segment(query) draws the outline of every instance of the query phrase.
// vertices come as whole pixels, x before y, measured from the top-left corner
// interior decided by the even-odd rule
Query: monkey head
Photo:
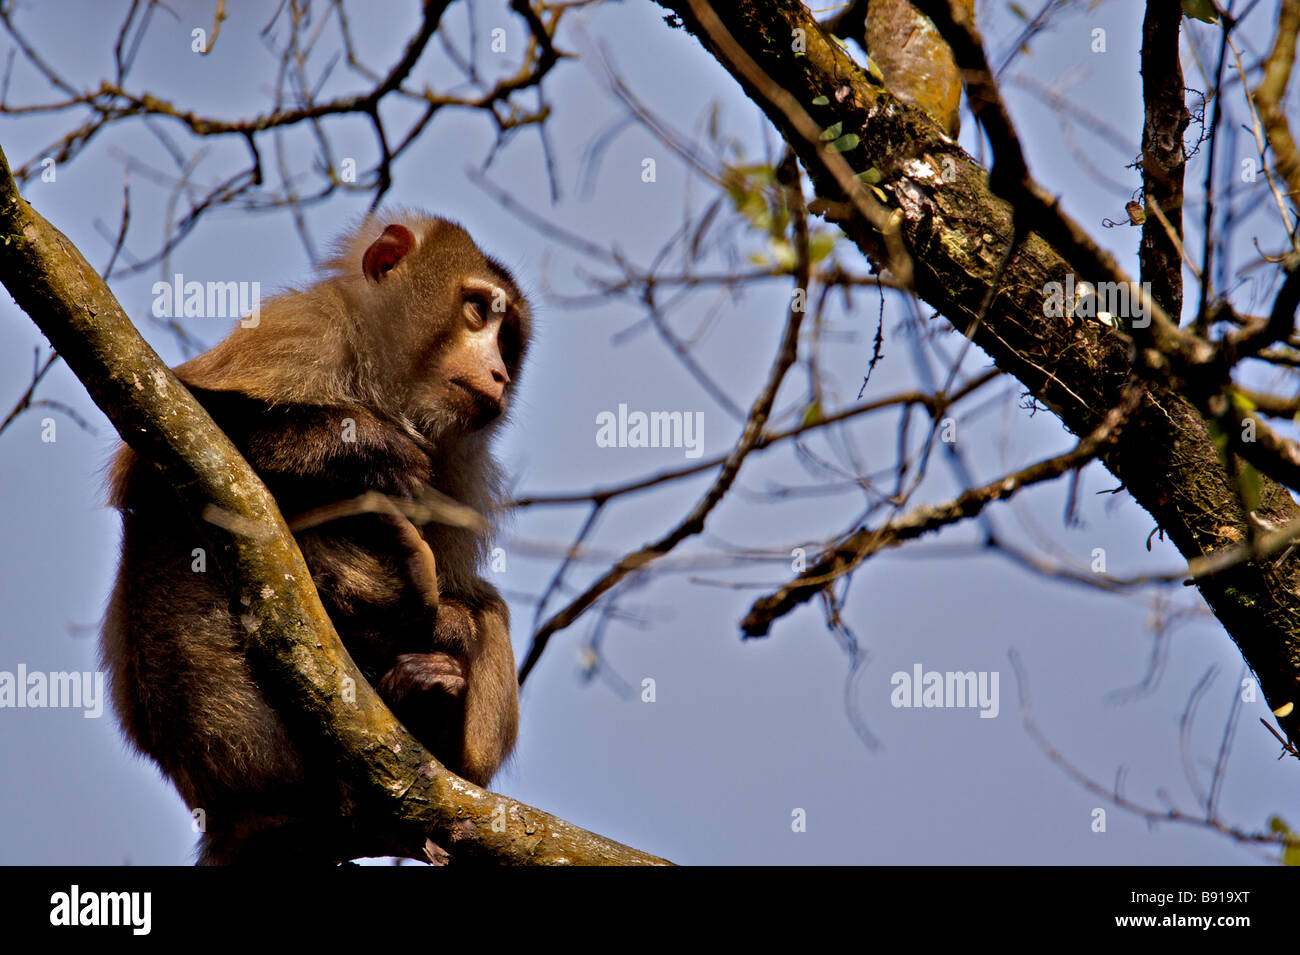
[[[521,369],[530,334],[530,306],[507,268],[483,253],[463,228],[450,221],[418,212],[401,210],[369,216],[340,240],[333,257],[323,265],[321,282],[269,300],[255,323],[244,323],[217,347],[178,369],[183,380],[194,386],[238,391],[276,403],[336,405],[358,404],[405,422],[435,444],[493,432],[505,415]],[[283,368],[294,367],[294,381],[284,382]]]
[[[529,308],[508,270],[481,252],[463,228],[445,220],[407,215],[388,222],[361,253],[360,271],[366,285],[356,291],[372,300],[358,312],[367,318],[368,327],[360,331],[372,337],[371,354],[384,355],[392,366],[375,370],[401,392],[392,396],[419,429],[431,437],[479,431],[500,417],[506,409],[511,384],[517,379],[528,337]],[[365,227],[358,238],[367,238]]]
[[[360,255],[360,274],[365,283],[352,291],[368,300],[357,311],[367,326],[357,331],[370,339],[366,353],[384,357],[384,367],[368,369],[383,380],[382,388],[419,430],[433,438],[478,432],[503,416],[526,349],[530,321],[529,306],[507,269],[481,252],[463,228],[446,220],[408,214],[369,221],[354,241],[371,239]],[[352,261],[353,247],[345,257]]]

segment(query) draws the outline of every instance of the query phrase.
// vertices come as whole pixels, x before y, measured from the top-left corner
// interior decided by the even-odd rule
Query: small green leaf
[[[1253,511],[1258,509],[1260,500],[1260,473],[1250,464],[1242,461],[1239,466],[1239,475],[1242,494],[1247,511]]]
[[[881,203],[888,203],[888,198],[884,192],[878,187],[874,185],[868,185],[868,187],[875,195]]]
[[[817,106],[822,106],[829,105],[829,97],[822,95],[817,97],[812,101],[812,105]]]
[[[819,402],[813,400],[805,409],[801,422],[802,426],[809,426],[822,420],[823,416],[821,406]]]
[[[1293,845],[1284,848],[1281,863],[1286,866],[1300,866],[1300,847]],[[1295,834],[1279,816],[1272,816],[1269,820],[1269,827],[1272,832],[1283,835],[1290,836]]]
[[[816,264],[829,256],[834,249],[837,239],[834,234],[827,232],[818,232],[810,236],[809,243],[809,256],[811,263]]]
[[[836,152],[844,152],[849,151],[859,146],[860,138],[857,134],[849,133],[840,137],[830,144],[829,149]]]
[[[867,69],[870,77],[881,85],[885,84],[883,73],[873,59],[868,54],[867,59]]]
[[[771,253],[771,260],[780,271],[790,271],[795,267],[796,259],[793,249],[787,240],[775,240],[768,243]]]
[[[821,141],[826,141],[833,140],[841,136],[842,132],[842,122],[838,122],[823,131],[819,137]]]
[[[1185,15],[1208,23],[1217,23],[1219,18],[1217,10],[1211,0],[1182,0],[1182,10]]]
[[[883,176],[877,168],[873,167],[857,174],[856,178],[867,184],[872,185],[879,183]]]

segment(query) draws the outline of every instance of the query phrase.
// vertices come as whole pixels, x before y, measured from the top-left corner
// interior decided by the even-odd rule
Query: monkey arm
[[[459,601],[442,599],[433,639],[439,649],[430,652],[398,654],[392,668],[377,682],[376,689],[407,728],[453,771],[481,785],[487,782],[513,746],[517,730],[517,686],[507,610],[503,602],[474,610]]]
[[[509,610],[494,588],[482,581],[463,600],[439,595],[434,559],[427,543],[410,522],[401,517],[405,527],[399,538],[408,549],[407,566],[419,592],[431,587],[436,615],[432,637],[435,648],[433,652],[399,654],[393,667],[380,680],[376,688],[407,728],[450,768],[474,782],[485,785],[513,747],[518,730],[517,679],[509,629]]]
[[[474,616],[478,632],[475,651],[470,660],[469,688],[465,703],[465,744],[462,756],[462,775],[474,782],[489,779],[514,747],[518,727],[517,676],[510,634],[508,608],[495,589],[483,584],[492,595]]]
[[[411,521],[397,511],[381,509],[375,514],[349,517],[341,523],[362,526],[370,548],[359,547],[354,535],[321,543],[317,534],[304,544],[304,552],[331,615],[343,617],[340,599],[348,600],[349,615],[335,622],[353,654],[365,655],[368,665],[358,660],[380,694],[403,724],[448,767],[474,782],[486,784],[514,744],[517,728],[517,686],[507,607],[493,588],[479,580],[467,595],[440,595],[436,558],[428,542]],[[353,633],[352,620],[376,621],[376,604],[396,593],[423,610],[402,616],[384,615],[390,626],[386,633]],[[384,564],[359,572],[358,562],[385,545]],[[392,666],[375,681],[374,659],[391,662]],[[427,644],[432,648],[419,652],[395,652]]]
[[[241,394],[198,389],[195,393],[264,480],[289,520],[325,608],[351,656],[397,717],[449,768],[480,784],[486,783],[513,745],[517,730],[517,686],[507,607],[494,588],[477,578],[463,579],[454,590],[439,584],[438,561],[431,543],[397,505],[419,500],[433,480],[428,456],[401,428],[362,409],[288,405],[272,406]],[[438,534],[435,546],[448,546],[446,536]]]
[[[375,629],[398,631],[430,624],[437,607],[437,571],[433,553],[396,504],[417,499],[431,478],[429,457],[403,429],[361,408],[285,404],[275,406],[240,393],[197,388],[193,392],[264,481],[293,530],[329,614],[342,635],[350,618],[361,617]],[[348,642],[349,650],[357,655],[356,642]],[[406,649],[426,649],[416,643]]]
[[[396,531],[398,542],[406,557],[405,564],[407,576],[422,603],[436,614],[439,607],[439,590],[436,560],[428,543],[411,521],[398,513],[393,512],[386,517]]]
[[[440,601],[436,559],[427,541],[413,523],[403,514],[394,500],[377,492],[368,492],[359,497],[336,505],[317,509],[287,520],[301,547],[305,540],[315,540],[304,532],[336,520],[361,514],[374,514],[378,520],[391,530],[393,544],[404,565],[405,581],[411,585],[420,604],[432,613],[436,613]],[[320,548],[319,560],[326,562],[337,556],[329,553],[327,548]],[[398,581],[389,579],[385,590],[393,590]],[[383,539],[381,545],[390,543]]]

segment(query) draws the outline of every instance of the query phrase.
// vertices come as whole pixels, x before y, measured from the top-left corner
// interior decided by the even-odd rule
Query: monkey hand
[[[465,659],[451,652],[400,654],[395,664],[380,680],[377,690],[404,726],[442,762],[454,771],[459,771],[461,754],[468,667]]]
[[[463,701],[467,685],[465,661],[459,655],[445,652],[400,654],[397,658],[395,664],[380,680],[378,690],[381,696],[395,708],[403,708],[407,701],[417,697],[441,696],[458,703]]]

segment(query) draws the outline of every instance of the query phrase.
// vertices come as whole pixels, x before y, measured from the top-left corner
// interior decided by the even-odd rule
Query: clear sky
[[[790,577],[789,550],[850,528],[863,499],[783,446],[752,458],[732,494],[680,556],[699,559],[619,591],[621,615],[590,614],[556,637],[524,691],[518,756],[492,787],[601,833],[683,863],[1256,863],[1262,856],[1201,828],[1149,825],[1087,792],[1050,760],[1023,727],[1009,651],[1019,653],[1041,731],[1075,767],[1145,805],[1197,811],[1187,769],[1206,786],[1242,670],[1241,656],[1212,616],[1191,614],[1171,628],[1155,687],[1135,695],[1153,653],[1154,594],[1118,597],[1040,577],[996,555],[952,551],[978,538],[973,525],[874,558],[856,574],[844,614],[868,660],[851,681],[848,657],[811,605],[778,622],[767,639],[741,642],[737,622],[755,598]],[[392,200],[455,218],[516,273],[537,300],[537,335],[503,453],[519,492],[578,491],[687,464],[682,449],[598,448],[595,416],[619,408],[703,412],[705,455],[729,450],[740,426],[689,374],[636,307],[612,299],[581,308],[562,302],[597,268],[523,224],[466,176],[488,156],[493,132],[479,113],[444,112],[397,167]],[[641,126],[623,125],[586,176],[587,148],[626,118],[598,63],[601,49],[638,98],[680,130],[697,131],[715,103],[723,128],[757,160],[774,137],[756,109],[691,36],[663,24],[661,7],[636,0],[577,17],[561,39],[582,58],[562,64],[547,84],[561,201],[551,204],[538,137],[525,129],[495,158],[487,177],[555,222],[642,265],[714,193]],[[46,407],[25,414],[0,437],[0,670],[96,670],[96,634],[114,574],[119,519],[103,505],[103,472],[117,435],[62,365],[39,392],[84,414],[94,434]],[[92,720],[73,710],[0,709],[0,863],[179,864],[189,861],[194,839],[182,801],[149,763],[128,756],[110,713]],[[1061,19],[1010,71],[1064,90],[1123,136],[1118,143],[1084,126],[1065,130],[1051,108],[1012,82],[1008,94],[1035,172],[1134,273],[1138,230],[1101,228],[1102,218],[1122,219],[1140,127],[1140,3],[1112,2]],[[150,32],[133,85],[198,111],[236,118],[264,110],[275,64],[257,37],[273,4],[233,9],[210,58],[190,53],[190,28],[208,25],[211,4],[181,3]],[[1179,560],[1143,513],[1096,464],[1081,476],[1077,525],[1063,526],[1066,485],[1043,486],[989,512],[1004,534],[1086,568],[1100,546],[1114,574],[1172,570]],[[311,267],[287,216],[218,211],[161,268],[112,283],[118,298],[169,363],[184,359],[174,340],[144,320],[160,275],[261,282],[267,290],[308,279]],[[784,319],[790,284],[774,280],[734,297],[699,291],[664,312],[677,335],[697,341],[693,356],[742,408],[762,387]],[[110,130],[52,183],[30,182],[24,195],[101,267],[117,227],[125,161],[167,166],[161,144],[135,122]],[[1220,803],[1224,821],[1255,831],[1275,812],[1300,826],[1294,761],[1276,762],[1277,745],[1259,725],[1263,700],[1242,705]],[[961,446],[980,482],[1073,444],[1050,413],[1028,414],[1009,381],[959,425]],[[109,73],[117,5],[62,2],[27,6],[17,18],[47,59],[88,87]],[[537,545],[565,546],[587,513],[580,507],[520,512],[505,542],[509,568],[492,579],[512,598],[517,655],[525,652],[533,604],[556,567]],[[707,477],[678,482],[612,506],[592,540],[600,555],[620,555],[671,528],[707,485]],[[998,673],[1001,703],[995,719],[970,710],[893,708],[890,675],[915,667]],[[821,347],[829,411],[854,401],[870,354],[879,301],[872,292],[830,309],[834,334]],[[6,296],[0,306],[0,412],[7,412],[27,384],[40,334]],[[872,376],[865,401],[917,385],[901,301],[887,302],[885,359]],[[152,254],[162,233],[167,191],[135,174],[130,254]],[[382,24],[405,37],[414,3],[376,3],[386,16],[353,19],[365,57],[380,69],[396,56]],[[17,166],[72,123],[58,116],[0,120],[0,145]],[[864,472],[893,466],[896,418],[874,416],[850,430]],[[198,143],[161,121],[186,152],[210,147],[195,176],[214,183],[238,161],[238,142]],[[342,197],[306,214],[322,246],[366,201]],[[8,91],[11,102],[44,102],[52,95],[19,59]],[[365,163],[374,146],[365,124],[348,120],[328,128]],[[480,45],[498,22],[517,46],[520,28],[499,3],[480,3]],[[913,502],[939,501],[959,487],[939,459]],[[1178,720],[1207,668],[1216,668],[1183,751]],[[806,395],[807,370],[796,368],[777,402],[786,426]],[[728,547],[769,549],[781,557],[737,568],[708,561]],[[1276,236],[1261,194],[1240,236]],[[1000,52],[1016,33],[1000,6],[984,28]],[[595,636],[608,678],[584,679],[582,657]],[[444,57],[431,51],[416,73],[436,84],[450,76]],[[1258,51],[1275,15],[1264,2],[1245,41]],[[1193,592],[1179,586],[1160,595],[1167,612],[1196,608]],[[213,344],[230,324],[203,320],[188,330]],[[443,27],[465,42],[465,8],[455,4]],[[807,445],[826,461],[845,446],[819,436]],[[569,582],[577,588],[608,564],[581,563]],[[655,703],[624,690],[655,680]],[[330,89],[359,89],[362,82],[340,71]],[[1204,152],[1189,165],[1188,184],[1203,180]],[[791,832],[792,810],[807,811],[807,832]],[[1107,52],[1090,53],[1095,28],[1106,30]],[[1093,809],[1108,808],[1106,832],[1093,832]],[[641,181],[643,158],[656,159],[657,181]],[[840,260],[864,272],[860,256],[845,244]],[[41,440],[44,417],[56,421],[56,441]],[[758,240],[737,231],[740,249],[762,251]],[[964,367],[979,372],[988,360],[973,350]],[[857,718],[880,745],[870,749],[852,722]],[[833,482],[837,493],[800,493]],[[968,114],[962,143],[975,143]]]

